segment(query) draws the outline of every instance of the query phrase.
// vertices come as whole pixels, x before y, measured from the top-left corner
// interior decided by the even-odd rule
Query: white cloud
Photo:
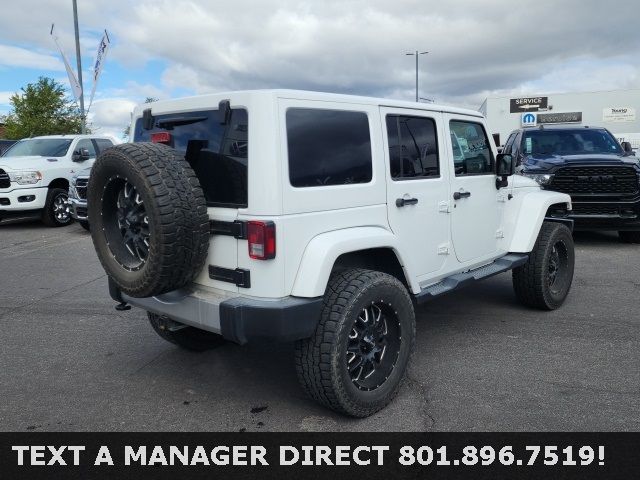
[[[23,48],[10,45],[6,45],[0,44],[0,66],[15,68],[27,68],[45,70],[64,70],[63,63],[57,57],[50,55],[31,51]]]
[[[131,118],[131,113],[136,103],[128,99],[122,98],[111,98],[109,99],[95,100],[89,115],[89,121],[93,126],[94,133],[111,135],[117,138],[122,138],[123,131],[130,122]]]

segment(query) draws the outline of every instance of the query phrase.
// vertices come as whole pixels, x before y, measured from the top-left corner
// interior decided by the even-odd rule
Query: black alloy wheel
[[[52,206],[52,212],[56,222],[62,225],[66,224],[70,222],[72,217],[71,216],[67,192],[62,191],[57,193],[53,199]]]
[[[347,366],[351,380],[358,389],[371,392],[381,386],[390,375],[397,361],[400,350],[401,338],[401,330],[397,316],[387,303],[372,303],[371,305],[364,307],[356,319],[349,335],[346,356]]]
[[[553,294],[558,294],[560,290],[565,287],[567,279],[569,258],[567,246],[562,239],[553,244],[548,264],[547,280],[550,290]]]
[[[149,256],[151,234],[149,220],[145,207],[144,201],[134,185],[126,179],[116,176],[111,178],[105,187],[105,194],[103,198],[104,231],[107,238],[107,243],[116,262],[129,271],[137,271],[143,267]]]

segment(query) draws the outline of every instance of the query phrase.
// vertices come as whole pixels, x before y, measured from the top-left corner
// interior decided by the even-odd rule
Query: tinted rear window
[[[364,183],[370,182],[372,178],[372,153],[368,118],[366,113],[349,111],[314,109],[292,108],[287,111],[286,118],[290,184],[295,187],[312,187]]]
[[[248,118],[247,111],[243,109],[232,109],[230,119],[226,125],[220,125],[217,110],[163,115],[154,116],[154,129],[145,131],[142,127],[142,119],[137,119],[134,136],[134,142],[151,141],[151,133],[167,131],[171,134],[171,146],[183,154],[195,172],[203,189],[208,205],[238,208],[247,206],[248,132]]]

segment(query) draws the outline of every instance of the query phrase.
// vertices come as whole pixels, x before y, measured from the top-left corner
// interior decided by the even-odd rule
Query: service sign
[[[515,113],[530,112],[538,111],[542,109],[547,109],[548,105],[548,97],[526,97],[520,98],[510,99],[510,113]]]
[[[636,120],[636,115],[635,108],[629,107],[608,107],[603,109],[603,114],[602,118],[603,122],[621,123],[628,122],[632,122]]]

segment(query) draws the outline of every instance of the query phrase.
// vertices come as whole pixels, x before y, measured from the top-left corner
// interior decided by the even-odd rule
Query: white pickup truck
[[[110,137],[94,135],[57,135],[24,139],[11,146],[0,158],[0,219],[11,217],[23,217],[38,214],[46,225],[56,227],[67,225],[72,222],[68,204],[68,194],[70,181],[76,172],[91,166],[100,152],[119,142]]]

